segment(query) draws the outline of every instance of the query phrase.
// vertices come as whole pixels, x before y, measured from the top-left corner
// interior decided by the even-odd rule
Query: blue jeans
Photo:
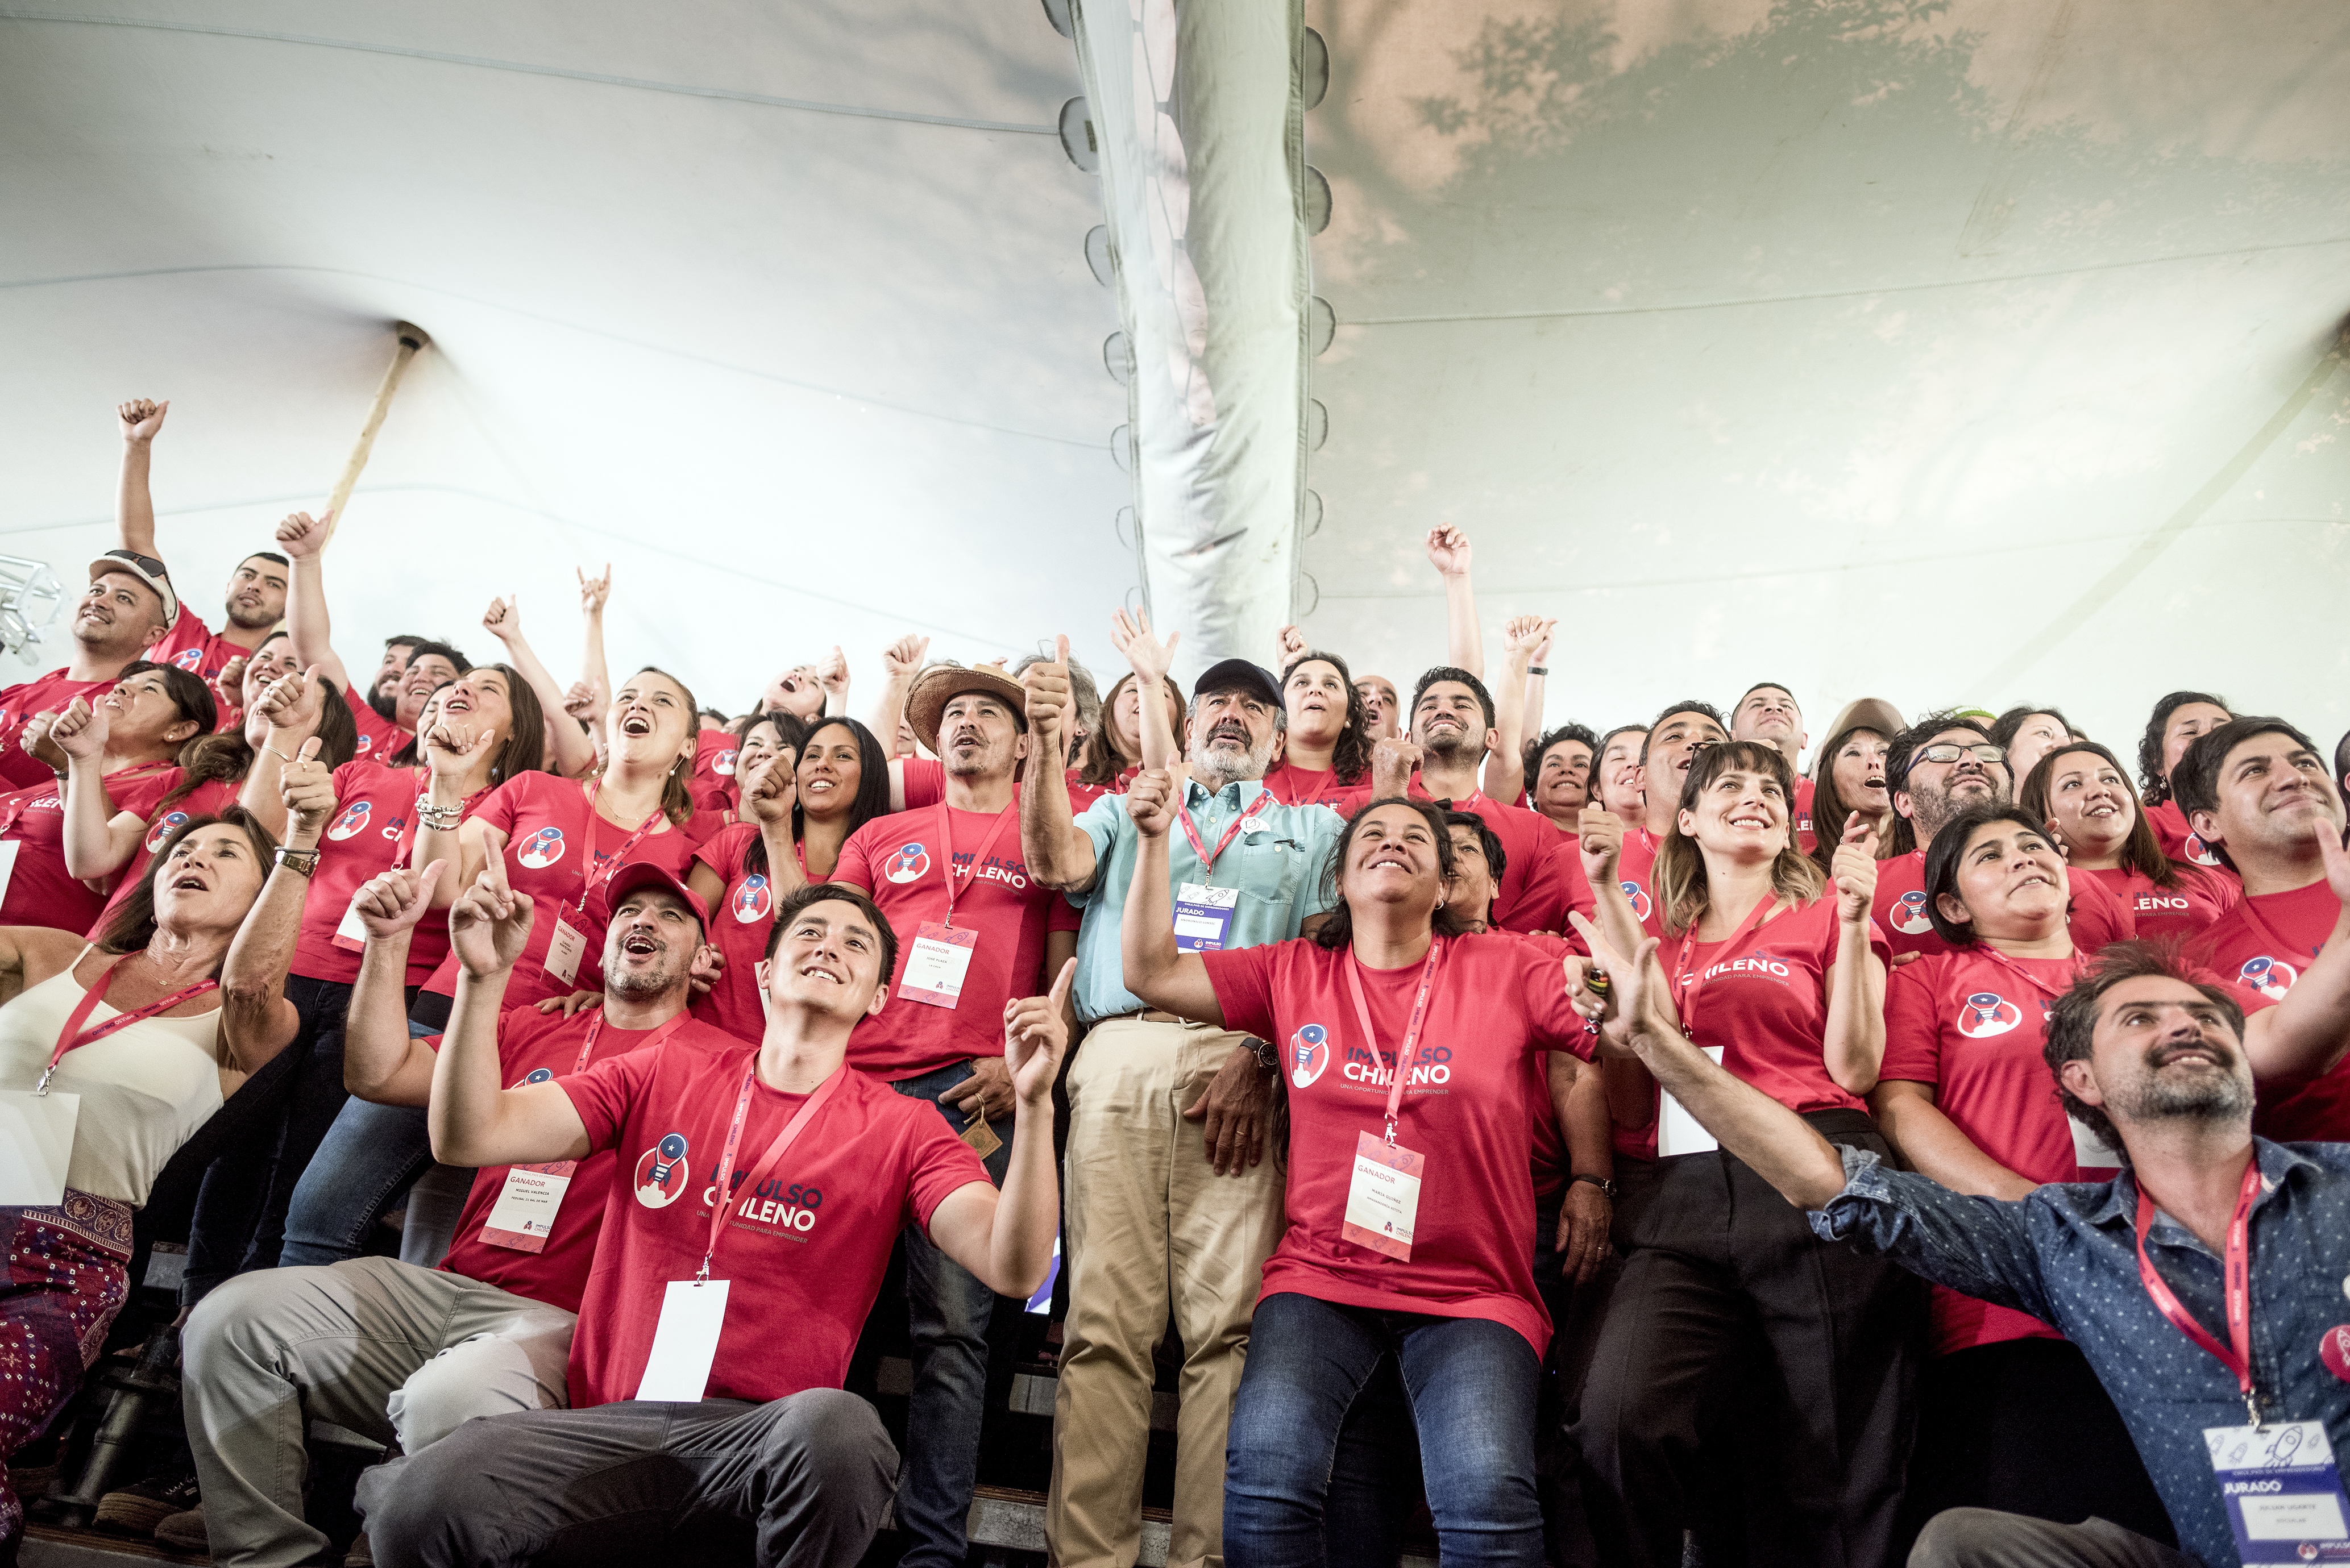
[[[1284,1293],[1259,1303],[1228,1440],[1224,1541],[1226,1568],[1319,1568],[1334,1560],[1329,1519],[1380,1482],[1377,1476],[1334,1474],[1341,1437],[1367,1390],[1376,1401],[1381,1364],[1391,1357],[1401,1373],[1403,1407],[1419,1438],[1426,1486],[1446,1568],[1487,1564],[1534,1568],[1543,1562],[1543,1530],[1535,1483],[1534,1409],[1540,1359],[1521,1334],[1486,1319],[1437,1317],[1344,1306]],[[1380,1448],[1401,1449],[1402,1434],[1391,1430],[1349,1447],[1381,1459]]]
[[[907,1440],[895,1501],[897,1529],[910,1541],[899,1561],[911,1568],[961,1568],[968,1551],[966,1531],[975,1482],[985,1403],[989,1326],[996,1297],[986,1285],[940,1251],[915,1224],[903,1231],[912,1373]],[[965,1061],[890,1085],[899,1094],[937,1105],[941,1096],[973,1076],[972,1067]],[[1010,1117],[991,1124],[1003,1144],[983,1164],[999,1188],[1008,1168],[1013,1126]],[[967,1117],[959,1108],[941,1107],[940,1114],[959,1136]]]
[[[346,1100],[292,1194],[279,1262],[286,1266],[322,1266],[360,1256],[370,1229],[432,1162],[425,1107],[385,1106],[352,1097]],[[411,1037],[436,1032],[411,1023]]]

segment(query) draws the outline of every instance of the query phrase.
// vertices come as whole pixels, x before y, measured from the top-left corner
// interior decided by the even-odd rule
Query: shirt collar
[[[2263,1177],[2263,1192],[2254,1204],[2255,1210],[2271,1199],[2296,1168],[2322,1172],[2324,1168],[2285,1146],[2255,1136],[2254,1151]],[[2086,1217],[2086,1223],[2101,1227],[2116,1223],[2135,1224],[2138,1192],[2132,1172],[2126,1167],[2108,1185],[2106,1199]],[[2169,1220],[2158,1210],[2158,1223],[2176,1224]]]
[[[1197,810],[1218,799],[1234,808],[1244,812],[1251,809],[1257,797],[1266,793],[1261,780],[1238,781],[1211,794],[1197,779],[1188,779],[1186,785],[1186,809]]]

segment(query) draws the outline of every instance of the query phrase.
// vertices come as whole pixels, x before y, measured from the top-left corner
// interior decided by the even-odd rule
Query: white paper
[[[1660,1094],[1658,1150],[1659,1158],[1719,1150],[1719,1141],[1669,1094]],[[1724,1052],[1721,1047],[1704,1048],[1707,1056],[1718,1066],[1722,1063]]]
[[[920,935],[911,943],[900,981],[900,996],[951,1008],[957,1003],[975,948]]]
[[[702,1399],[722,1333],[730,1281],[713,1280],[704,1282],[679,1281],[668,1282],[651,1352],[635,1399],[654,1402],[693,1402]]]
[[[14,839],[0,840],[0,901],[5,901],[21,845],[20,841]]]
[[[489,1233],[502,1232],[525,1241],[516,1250],[541,1251],[551,1235],[565,1194],[572,1179],[573,1162],[565,1161],[555,1168],[510,1167],[484,1225],[484,1239],[498,1245],[515,1245]]]
[[[1173,914],[1173,927],[1179,948],[1185,951],[1221,950],[1236,909],[1238,894],[1237,888],[1219,888],[1191,883],[1180,884]]]
[[[53,1089],[43,1096],[27,1090],[0,1091],[0,1208],[54,1207],[62,1202],[78,1112],[79,1095]]]
[[[2120,1154],[2079,1119],[2067,1113],[2075,1164],[2085,1168],[2118,1168],[2123,1163]]]
[[[368,934],[356,908],[358,892],[354,892],[352,903],[348,907],[332,937],[338,943],[345,943],[363,950]]]
[[[1386,1234],[1409,1250],[1413,1239],[1421,1178],[1389,1166],[1358,1152],[1355,1157],[1344,1222],[1377,1233]]]
[[[585,935],[558,916],[556,919],[544,965],[545,971],[567,987],[574,983],[586,944]]]

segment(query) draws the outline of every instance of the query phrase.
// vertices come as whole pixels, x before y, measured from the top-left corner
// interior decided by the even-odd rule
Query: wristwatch
[[[1262,1070],[1269,1074],[1278,1072],[1278,1056],[1273,1045],[1269,1043],[1251,1037],[1246,1040],[1245,1044]]]
[[[1579,1182],[1594,1185],[1613,1202],[1618,1196],[1617,1184],[1611,1179],[1583,1173],[1575,1173],[1570,1176],[1569,1185]]]
[[[281,846],[275,853],[276,863],[307,878],[314,875],[321,854],[317,848],[296,849]]]

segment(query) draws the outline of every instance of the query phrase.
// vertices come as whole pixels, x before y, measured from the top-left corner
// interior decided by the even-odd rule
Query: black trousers
[[[1980,1346],[1928,1360],[1919,1376],[1918,1438],[1910,1473],[1905,1537],[1912,1537],[1935,1515],[1952,1507],[1984,1508],[2070,1525],[2098,1517],[2168,1546],[2176,1546],[2174,1529],[2117,1411],[2079,1350],[2067,1341],[2031,1337]]]
[[[1603,1561],[1644,1568],[1679,1568],[1685,1529],[1697,1531],[1710,1568],[1742,1563],[1804,1568],[1877,1568],[1892,1560],[1914,1428],[1914,1372],[1926,1318],[1924,1284],[1894,1264],[1814,1237],[1804,1216],[1738,1158],[1721,1151],[1666,1158],[1630,1177],[1617,1231],[1627,1251],[1586,1385],[1575,1438],[1585,1465],[1586,1513]],[[1873,1121],[1861,1111],[1825,1111],[1804,1118],[1831,1141],[1890,1154]]]

